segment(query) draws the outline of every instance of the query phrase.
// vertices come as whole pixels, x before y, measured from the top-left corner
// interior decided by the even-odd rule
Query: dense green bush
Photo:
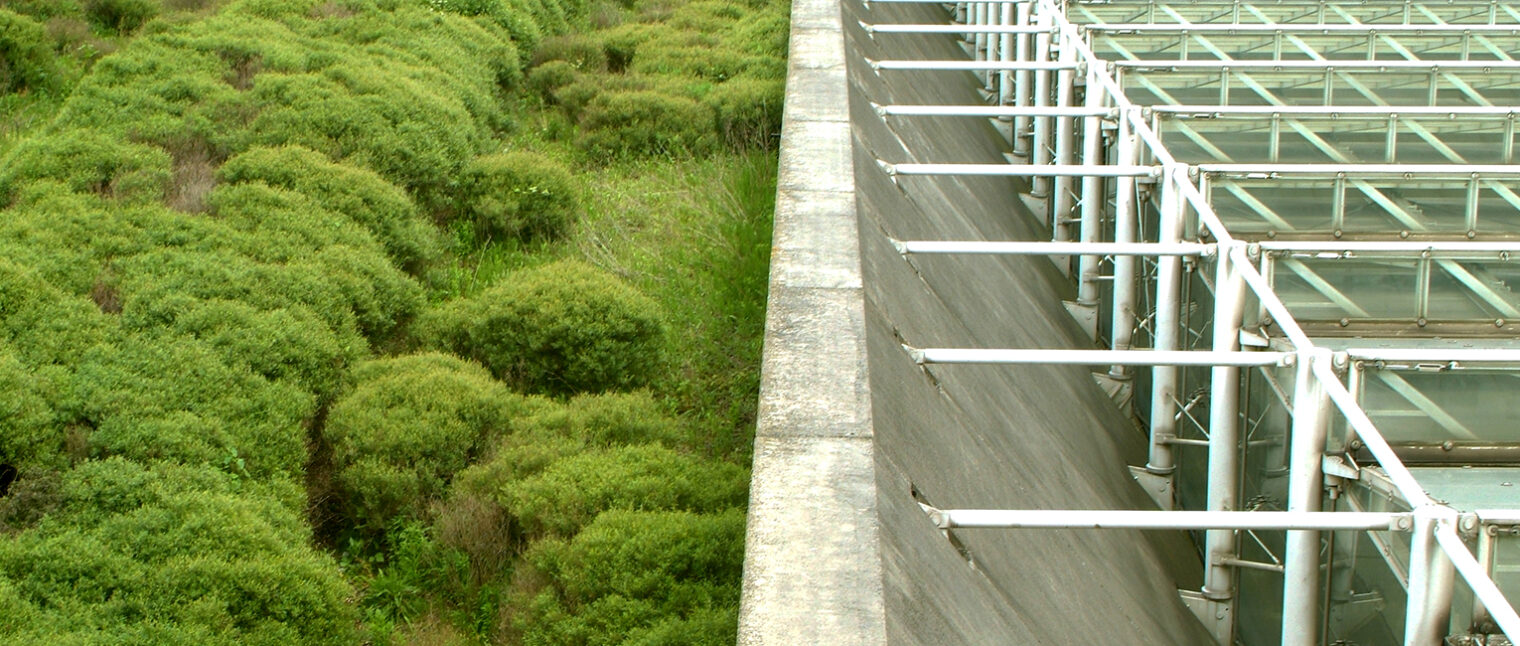
[[[682,512],[608,511],[572,539],[543,541],[534,546],[525,558],[537,575],[549,580],[546,586],[514,605],[521,610],[505,615],[503,628],[520,633],[524,644],[548,646],[554,644],[732,644],[735,638],[739,588],[727,582],[736,581],[742,572],[745,516],[741,508],[714,514]]]
[[[578,76],[574,64],[561,60],[554,60],[535,67],[528,73],[526,81],[528,86],[546,100],[554,101],[556,91],[574,82]]]
[[[533,476],[503,484],[497,494],[498,500],[514,519],[523,533],[529,536],[556,535],[569,537],[604,510],[614,509],[711,511],[743,505],[747,492],[747,480],[741,468],[725,463],[704,462],[653,444],[586,451],[564,457]]]
[[[463,168],[460,180],[460,214],[474,224],[478,239],[507,239],[536,240],[561,238],[574,221],[579,211],[576,187],[568,170],[556,161],[539,154],[527,152],[510,152],[476,158]]]
[[[0,348],[0,392],[6,393],[4,400],[0,400],[0,463],[16,470],[43,466],[56,467],[57,457],[62,454],[62,429],[50,400],[51,384],[32,373],[8,350]]]
[[[85,13],[93,23],[102,29],[122,34],[133,32],[160,13],[162,8],[157,0],[83,0]]]
[[[312,551],[300,516],[290,508],[294,486],[261,486],[213,469],[109,460],[84,463],[64,477],[61,508],[37,526],[0,543],[0,623],[5,625],[8,644],[139,643],[352,644],[356,617],[347,600],[353,593],[331,560]]]
[[[602,44],[593,37],[583,34],[574,34],[553,37],[546,39],[535,49],[529,67],[536,67],[552,61],[562,61],[568,63],[576,70],[588,72],[600,72],[607,68],[607,56]]]
[[[24,90],[45,91],[58,87],[60,71],[53,55],[51,42],[44,27],[31,19],[4,8],[0,8],[0,95]]]
[[[71,129],[30,139],[18,145],[5,167],[0,170],[0,203],[13,201],[22,184],[45,179],[60,182],[75,192],[88,193],[132,203],[158,202],[164,198],[172,177],[170,156],[159,148],[125,141],[107,134],[78,129]]]
[[[274,148],[253,148],[228,160],[218,171],[218,178],[225,183],[263,182],[269,185],[296,191],[313,199],[323,208],[342,215],[365,227],[383,246],[396,263],[414,273],[438,255],[436,233],[419,217],[416,209],[405,192],[374,173],[362,168],[332,162],[316,152],[296,146]]]
[[[718,132],[729,145],[737,149],[754,148],[767,149],[773,147],[780,133],[783,114],[785,87],[785,81],[742,78],[720,84],[707,96],[707,102],[712,106],[716,116]]]
[[[580,121],[582,133],[577,143],[592,159],[647,155],[666,156],[700,155],[710,151],[715,142],[713,109],[694,100],[648,91],[601,93],[587,105]]]
[[[332,450],[332,457],[344,503],[356,523],[372,530],[382,529],[395,518],[417,516],[433,500],[441,496],[455,472],[465,468],[487,434],[499,433],[521,404],[478,365],[442,354],[424,354],[367,362],[354,369],[355,388],[332,406],[323,433]]]
[[[493,287],[474,297],[452,302],[428,314],[422,326],[434,343],[481,362],[499,377],[529,392],[564,394],[635,388],[645,384],[659,365],[664,333],[661,318],[653,302],[614,276],[580,262],[564,261],[509,274]]]

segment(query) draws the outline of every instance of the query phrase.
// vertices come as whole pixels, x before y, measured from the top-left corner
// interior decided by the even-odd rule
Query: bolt
[[[1416,320],[1416,325],[1419,327],[1424,327],[1428,324],[1427,319],[1421,317]]]
[[[1339,325],[1342,327],[1348,327],[1350,323],[1349,319],[1345,318],[1341,318],[1339,321]]]
[[[1505,324],[1505,320],[1501,318],[1494,321],[1494,325],[1497,327],[1503,327]]]

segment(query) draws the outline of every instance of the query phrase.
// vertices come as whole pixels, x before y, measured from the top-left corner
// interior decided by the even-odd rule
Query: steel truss
[[[861,24],[872,39],[904,34],[959,34],[970,60],[872,60],[876,73],[927,69],[975,75],[991,105],[874,105],[885,120],[937,117],[989,118],[1003,125],[1013,159],[1007,164],[878,162],[908,192],[921,175],[1012,176],[1048,226],[1049,241],[893,240],[900,254],[1048,255],[1067,271],[1077,290],[1072,307],[1099,347],[1085,350],[903,347],[920,364],[1066,364],[1104,367],[1107,379],[1128,385],[1151,434],[1147,465],[1131,468],[1163,511],[924,509],[941,530],[1115,527],[1199,530],[1205,584],[1181,596],[1224,644],[1238,637],[1244,576],[1280,576],[1282,644],[1322,644],[1366,612],[1367,593],[1352,594],[1352,566],[1362,544],[1381,557],[1404,598],[1393,629],[1407,645],[1434,646],[1450,632],[1491,625],[1520,639],[1520,617],[1493,580],[1498,528],[1516,526],[1520,508],[1465,509],[1431,497],[1400,454],[1450,462],[1492,448],[1520,456],[1520,437],[1440,401],[1433,379],[1513,378],[1520,370],[1520,349],[1508,340],[1520,307],[1520,168],[1515,159],[1520,92],[1520,9],[1491,0],[1370,1],[1348,0],[994,0],[953,5],[953,21],[934,25]],[[1345,338],[1383,333],[1403,344],[1391,348]],[[1454,626],[1447,615],[1461,599],[1470,624]],[[1280,493],[1245,500],[1240,493],[1257,490]],[[1462,337],[1462,348],[1435,337]]]

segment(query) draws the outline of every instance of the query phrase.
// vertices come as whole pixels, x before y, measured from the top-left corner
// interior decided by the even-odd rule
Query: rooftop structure
[[[1093,569],[1050,560],[1073,578],[1114,576],[1111,602],[1117,617],[1169,575],[1182,590],[1149,600],[1158,619],[1136,635],[1170,634],[1174,643],[1309,644],[1496,644],[1520,637],[1520,515],[1520,287],[1520,167],[1516,161],[1520,72],[1520,6],[1494,1],[997,0],[946,5],[922,0],[873,0],[843,7],[836,32],[829,29],[826,3],[798,3],[819,16],[803,46],[842,31],[852,53],[850,97],[820,94],[855,107],[806,127],[853,126],[854,199],[833,213],[859,216],[857,274],[832,288],[864,295],[866,351],[841,346],[842,376],[870,382],[871,411],[844,425],[875,441],[874,474],[831,480],[788,504],[793,513],[855,481],[858,519],[882,526],[851,576],[885,583],[844,596],[820,595],[818,615],[836,598],[866,603],[832,643],[924,642],[892,615],[940,602],[893,596],[903,559],[934,558],[890,511],[910,500],[934,529],[1017,608],[1035,602],[1019,589],[1024,570],[1000,568],[996,541],[1030,541],[1136,529],[1191,540],[1136,539],[1134,562],[1164,562],[1145,574],[1120,575],[1122,556]],[[999,396],[1018,399],[1073,370],[1089,370],[1110,405],[1145,433],[1144,457],[1129,469],[1154,506],[1112,490],[1079,507],[1047,492],[1014,485],[990,505],[959,488],[953,463],[930,476],[893,450],[882,426],[943,424],[946,435],[965,421],[883,421],[911,414],[882,400],[886,375],[899,360],[911,361],[961,411]],[[1034,291],[974,296],[950,286],[1026,269],[1033,259],[1050,263],[1078,334],[1008,332],[1042,324]],[[766,462],[758,458],[742,642],[765,643],[765,546],[754,535],[767,522]],[[1021,417],[1084,401],[1072,385],[1061,402],[1032,402],[1013,419],[994,410],[973,439],[991,453],[1004,433],[1038,434]],[[1095,457],[1066,458],[1086,471],[1069,476],[1107,483],[1100,456],[1117,440],[1110,420],[1063,429],[1062,441],[1089,439]],[[895,305],[890,266],[886,249],[942,303]],[[1034,216],[1034,226],[954,223],[989,199],[1012,199],[1007,218]],[[945,226],[921,226],[889,211],[874,174],[891,183],[915,213]],[[1007,621],[1004,643],[1045,641],[1037,620]],[[777,387],[772,337],[763,405],[797,396]],[[956,643],[997,639],[943,618]],[[1184,627],[1165,619],[1178,606],[1191,610],[1198,623]],[[1050,339],[1056,346],[998,344],[995,339]],[[987,137],[987,143],[946,144],[951,135]],[[934,83],[969,84],[969,92],[936,91]],[[803,118],[789,105],[793,146]],[[997,475],[963,485],[998,490]],[[934,48],[956,38],[965,56]],[[893,338],[899,357],[885,355],[883,333]],[[758,456],[771,440],[763,419]],[[1011,457],[1007,469],[1038,468]]]

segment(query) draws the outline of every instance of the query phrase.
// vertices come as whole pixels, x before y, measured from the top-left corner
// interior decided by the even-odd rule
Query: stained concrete
[[[793,8],[792,48],[739,638],[740,644],[872,644],[1209,643],[1206,633],[1177,601],[1176,587],[1197,587],[1185,574],[1198,568],[1182,535],[1117,531],[940,531],[931,524],[918,502],[946,508],[1149,508],[1151,502],[1129,478],[1125,465],[1143,460],[1143,438],[1080,367],[917,366],[900,347],[904,342],[919,347],[1085,347],[1081,332],[1061,305],[1066,283],[1046,259],[925,256],[903,259],[889,239],[1049,239],[1018,199],[1019,179],[889,177],[876,162],[1001,162],[1006,149],[988,121],[960,118],[881,118],[871,103],[979,103],[971,74],[872,71],[867,58],[965,58],[949,36],[866,35],[857,22],[944,22],[940,6],[797,0]]]

